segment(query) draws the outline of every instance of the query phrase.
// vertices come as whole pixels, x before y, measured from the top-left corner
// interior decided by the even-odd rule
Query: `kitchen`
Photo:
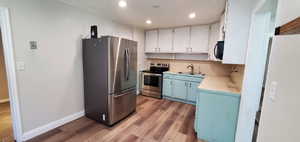
[[[278,25],[276,19],[278,11],[276,6],[284,4],[271,0],[240,1],[236,0],[191,0],[187,1],[173,0],[162,1],[114,0],[109,1],[95,0],[88,1],[76,0],[49,0],[41,1],[35,0],[21,1],[14,0],[0,2],[0,21],[5,61],[7,72],[9,101],[11,105],[12,119],[10,129],[14,130],[12,136],[17,141],[125,141],[155,141],[190,142],[194,141],[203,142],[254,142],[267,132],[257,130],[265,128],[267,117],[262,114],[264,120],[260,123],[261,107],[264,99],[264,89],[272,95],[266,99],[276,103],[276,88],[279,83],[267,81],[269,60],[275,60],[271,56],[272,39],[275,33],[275,28],[287,22],[285,21]],[[283,27],[280,32],[277,28],[276,33],[282,32]]]
[[[85,109],[87,117],[110,126],[117,124],[127,117],[136,117],[132,113],[137,112],[138,114],[144,112],[138,108],[142,107],[145,111],[149,109],[152,110],[154,106],[143,108],[146,106],[135,106],[134,101],[159,99],[153,102],[160,101],[164,107],[165,101],[178,102],[181,104],[187,104],[195,106],[195,116],[188,115],[193,123],[193,128],[196,133],[199,140],[212,141],[234,141],[237,123],[245,64],[247,42],[250,26],[251,12],[248,3],[236,3],[233,1],[227,1],[217,17],[215,22],[208,24],[195,24],[188,26],[173,26],[151,28],[155,22],[149,19],[144,22],[149,26],[144,33],[144,69],[136,72],[138,53],[138,43],[125,39],[119,39],[115,37],[103,36],[99,39],[97,39],[97,26],[93,26],[91,32],[92,39],[87,39],[83,40],[83,58],[85,85]],[[165,138],[163,134],[160,136],[148,134],[149,130],[141,134],[134,134],[137,136],[144,136],[159,141]],[[235,28],[233,23],[242,19],[243,31]],[[192,12],[187,15],[187,20],[193,21],[197,16],[196,12]],[[118,2],[120,7],[127,7],[127,2],[122,0]],[[113,95],[103,96],[97,95],[98,89],[103,90],[102,94],[111,94]],[[131,125],[147,120],[148,114],[136,122]],[[238,10],[245,15],[233,16]],[[139,89],[135,87],[137,78],[139,78]],[[153,8],[159,10],[162,5],[154,5]],[[137,89],[140,96],[135,98],[135,91]],[[239,40],[232,39],[232,36],[239,36]],[[166,130],[173,126],[166,123]],[[136,129],[150,129],[145,126]],[[102,78],[97,81],[92,78]],[[165,106],[167,110],[172,106]],[[239,7],[245,7],[242,11]],[[108,75],[108,81],[104,76]],[[101,62],[94,59],[101,59]],[[212,132],[210,127],[214,127]],[[108,93],[104,90],[109,90]]]
[[[245,49],[233,50],[231,45],[238,45],[242,48],[246,43],[241,43],[235,40],[231,41],[225,36],[230,36],[230,33],[239,32],[240,36],[247,38],[246,33],[232,30],[227,34],[226,29],[235,29],[233,28],[225,27],[225,23],[224,19],[230,19],[223,14],[220,18],[220,22],[215,23],[208,25],[201,25],[159,29],[149,30],[145,31],[145,49],[146,63],[148,70],[141,71],[141,94],[147,96],[166,99],[189,104],[196,105],[196,116],[203,116],[195,119],[195,131],[200,130],[198,137],[208,141],[219,141],[223,140],[228,141],[234,141],[236,127],[238,115],[240,98],[244,71],[244,64]],[[204,132],[212,127],[219,129],[214,132]],[[205,96],[214,96],[216,98],[210,98]]]

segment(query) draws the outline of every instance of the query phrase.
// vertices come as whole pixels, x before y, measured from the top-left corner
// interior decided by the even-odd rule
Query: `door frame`
[[[266,67],[268,59],[269,42],[270,38],[274,36],[275,32],[275,17],[276,13],[273,13],[277,6],[277,0],[262,0],[257,3],[255,8],[252,14],[252,19],[249,37],[244,78],[243,83],[242,94],[236,134],[235,142],[252,142],[255,121],[256,117],[256,113],[259,108],[260,100],[262,93],[263,84],[266,71]]]
[[[0,23],[2,38],[2,42],[3,46],[5,63],[6,71],[8,86],[8,90],[11,109],[12,120],[13,130],[14,137],[17,142],[21,142],[22,140],[22,128],[21,117],[18,92],[16,72],[15,61],[14,49],[12,35],[10,20],[10,18],[9,9],[4,7],[0,7]]]

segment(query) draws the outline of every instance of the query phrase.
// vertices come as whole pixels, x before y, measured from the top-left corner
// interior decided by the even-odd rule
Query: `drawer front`
[[[174,77],[174,75],[168,74],[163,74],[163,78],[166,79],[173,79]]]
[[[195,82],[199,82],[200,83],[202,79],[203,78],[195,77],[190,77],[177,75],[176,77],[175,75],[173,79],[184,80],[184,81]]]

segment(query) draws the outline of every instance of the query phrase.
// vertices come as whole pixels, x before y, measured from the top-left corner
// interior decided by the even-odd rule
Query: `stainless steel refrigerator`
[[[136,108],[136,95],[137,73],[137,42],[112,36],[106,36],[96,39],[83,39],[83,58],[84,80],[84,87],[85,113],[87,117],[110,126],[130,115]]]

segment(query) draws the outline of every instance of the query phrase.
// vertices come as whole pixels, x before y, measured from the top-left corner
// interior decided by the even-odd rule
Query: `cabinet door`
[[[190,27],[185,27],[181,28],[178,28],[174,29],[174,52],[179,53],[184,53],[188,52],[188,51],[190,48]]]
[[[164,79],[163,82],[163,96],[173,97],[172,96],[172,87],[173,89],[172,84],[172,80],[170,79]]]
[[[225,38],[224,52],[223,59],[223,63],[228,64],[244,64],[248,45],[249,33],[251,21],[251,16],[254,2],[250,0],[246,1],[234,0],[228,0],[227,6],[228,6],[226,13],[225,20],[225,29],[226,33]]]
[[[219,26],[219,36],[218,40],[221,41],[223,41],[225,36],[225,31],[226,33],[225,28],[226,30],[225,23],[225,12],[221,17],[221,18]]]
[[[195,26],[191,27],[191,48],[189,52],[196,53],[208,53],[208,49],[209,33],[209,29],[210,29],[209,25],[204,25],[200,26]]]
[[[200,90],[199,97],[197,103],[197,111],[198,120],[197,125],[198,123],[197,129],[202,132],[199,132],[197,136],[205,141],[212,142],[235,142],[235,135],[237,123],[238,114],[239,110],[240,99],[238,95],[229,95],[225,93],[223,94],[219,93],[217,94],[204,92]]]
[[[187,96],[187,87],[188,85],[186,81],[177,80],[173,80],[173,86],[174,84],[173,91],[173,97],[176,98],[185,100]]]
[[[163,29],[159,30],[158,46],[158,48],[159,52],[166,53],[170,53],[172,52],[173,40],[173,29]]]
[[[150,53],[157,52],[158,50],[158,31],[156,30],[152,30],[154,31],[148,31],[146,32],[145,43],[145,51],[146,53]]]
[[[209,60],[216,61],[219,59],[215,58],[214,51],[214,49],[217,43],[220,39],[220,23],[214,23],[216,24],[212,24],[210,30],[209,46]]]
[[[187,100],[192,102],[196,102],[196,95],[197,97],[199,83],[193,82],[188,82],[188,91]]]

